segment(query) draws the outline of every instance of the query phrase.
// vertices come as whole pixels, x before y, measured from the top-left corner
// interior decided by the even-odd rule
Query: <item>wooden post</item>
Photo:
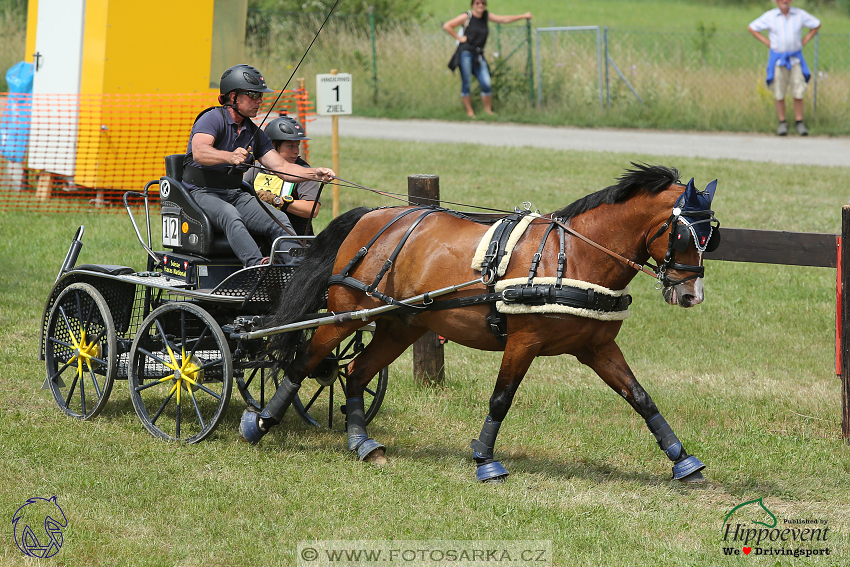
[[[332,115],[332,167],[336,175],[340,177],[339,160],[339,115]],[[337,218],[339,215],[339,185],[334,182],[333,189],[332,218]],[[338,69],[332,69],[330,73],[335,76],[338,72]]]
[[[841,374],[842,388],[842,436],[845,442],[850,444],[850,332],[844,328],[845,324],[850,322],[850,301],[847,301],[850,291],[850,253],[848,253],[848,246],[843,245],[840,247],[841,261],[841,294],[842,298],[841,315],[841,360],[842,370]],[[843,205],[842,210],[842,244],[850,243],[850,205]]]
[[[413,345],[413,367],[415,381],[424,386],[440,385],[444,379],[444,349],[436,333],[429,331]],[[412,203],[427,205],[439,205],[439,177],[435,175],[427,175],[422,174],[408,176],[408,194]]]
[[[47,171],[43,171],[39,174],[36,192],[36,198],[40,201],[45,201],[51,198],[53,179],[52,173]]]

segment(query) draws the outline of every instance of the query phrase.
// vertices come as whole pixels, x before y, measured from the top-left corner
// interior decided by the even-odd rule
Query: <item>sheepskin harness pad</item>
[[[484,234],[476,250],[472,264],[473,269],[482,273],[482,281],[488,288],[489,293],[433,302],[411,307],[377,291],[378,285],[421,220],[430,213],[437,211],[460,215],[452,211],[431,207],[417,207],[408,210],[394,218],[363,247],[339,274],[331,276],[329,285],[345,285],[362,291],[390,305],[397,305],[410,312],[434,311],[488,303],[491,307],[486,323],[499,341],[505,342],[507,337],[505,314],[560,313],[601,320],[623,320],[629,316],[628,308],[632,299],[627,289],[616,291],[591,283],[563,278],[566,266],[565,241],[566,231],[556,221],[550,223],[530,264],[528,278],[499,279],[506,274],[515,246],[535,218],[541,218],[538,214],[527,211],[517,212],[499,220]],[[408,229],[374,281],[368,285],[348,275],[353,268],[367,253],[372,244],[394,223],[410,213],[421,213]],[[548,238],[555,229],[558,233],[559,245],[557,272],[555,277],[535,277]]]
[[[504,314],[561,313],[602,320],[622,320],[628,317],[631,298],[627,290],[616,291],[591,283],[563,278],[566,265],[565,242],[565,229],[556,223],[550,223],[532,260],[527,278],[514,278],[498,281],[506,272],[515,246],[532,221],[540,215],[525,212],[507,216],[488,231],[480,242],[472,263],[472,268],[479,271],[492,294],[497,296],[487,321],[497,338],[504,341],[507,335]],[[547,239],[556,228],[558,232],[560,244],[556,277],[535,277]]]

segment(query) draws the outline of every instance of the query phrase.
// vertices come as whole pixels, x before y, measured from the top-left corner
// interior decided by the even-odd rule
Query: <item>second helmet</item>
[[[304,129],[299,122],[289,116],[283,116],[271,121],[266,127],[265,132],[271,140],[275,141],[290,140],[310,140],[306,135]]]

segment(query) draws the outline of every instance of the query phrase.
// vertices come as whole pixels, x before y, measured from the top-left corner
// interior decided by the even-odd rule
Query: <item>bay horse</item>
[[[687,308],[703,302],[703,252],[717,247],[720,228],[710,208],[717,181],[702,191],[680,184],[677,169],[634,163],[614,184],[543,217],[519,214],[526,222],[526,230],[511,234],[513,248],[506,261],[498,243],[486,243],[481,273],[472,267],[473,258],[491,224],[471,220],[464,214],[433,207],[358,208],[341,215],[316,237],[277,308],[277,324],[297,322],[325,306],[338,322],[318,327],[310,340],[303,341],[297,332],[277,334],[273,342],[285,376],[270,403],[259,413],[246,409],[239,427],[242,440],[255,443],[282,418],[304,379],[340,342],[370,321],[377,322],[372,342],[349,365],[345,408],[349,449],[362,460],[384,462],[384,446],[366,435],[363,393],[369,381],[429,330],[465,347],[504,353],[481,434],[471,446],[478,481],[502,480],[509,472],[494,457],[495,440],[518,388],[535,357],[570,354],[592,369],[644,419],[659,446],[673,463],[673,480],[701,481],[704,464],[686,450],[631,371],[615,339],[628,312],[627,286],[640,270],[652,274],[667,303]],[[460,283],[468,282],[439,301],[427,294]],[[363,311],[390,304],[400,308],[375,314]],[[500,314],[492,307],[497,298],[508,314]],[[652,257],[657,266],[643,265]],[[502,264],[494,268],[492,261],[502,259]],[[403,300],[420,296],[416,303]]]

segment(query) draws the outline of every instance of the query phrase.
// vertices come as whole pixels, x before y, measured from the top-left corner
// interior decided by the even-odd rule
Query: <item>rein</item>
[[[700,277],[698,267],[672,263],[672,228],[671,231],[671,241],[668,247],[667,256],[659,268],[649,263],[645,265],[639,264],[599,244],[576,231],[559,219],[554,217],[550,217],[551,222],[559,226],[567,232],[606,254],[624,263],[637,271],[653,277],[667,287],[680,284],[695,278]],[[353,187],[365,190],[415,206],[423,204],[405,198],[402,194],[386,192],[364,186],[342,178],[335,176],[336,180],[345,184],[335,183],[333,185]],[[422,197],[417,197],[417,199],[467,207],[482,210],[510,214],[512,212],[501,209],[497,209]],[[669,282],[666,277],[666,272],[668,268],[697,272],[696,274],[673,283]],[[679,218],[674,211],[671,219],[664,223],[649,241],[647,247],[672,225],[671,220]],[[702,211],[696,214],[713,215],[712,211]],[[261,166],[253,166],[263,169]]]
[[[573,229],[556,218],[551,218],[552,222],[562,227],[565,231],[587,243],[601,251],[625,263],[632,268],[639,271],[656,278],[658,277],[658,272],[656,268],[650,264],[650,269],[644,266],[628,259],[605,247],[591,240]]]

